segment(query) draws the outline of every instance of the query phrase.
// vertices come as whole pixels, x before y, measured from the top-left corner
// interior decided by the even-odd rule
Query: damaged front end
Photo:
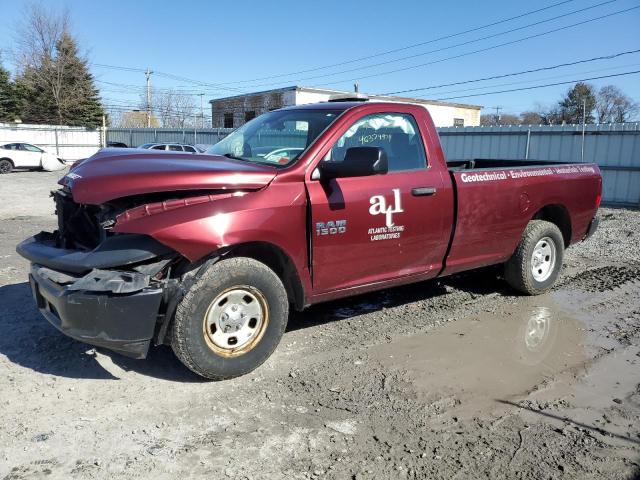
[[[58,219],[58,229],[53,232],[42,232],[20,243],[15,250],[31,262],[30,283],[38,308],[48,321],[68,336],[90,344],[105,347],[133,358],[145,358],[152,340],[159,341],[159,331],[164,335],[175,300],[179,282],[171,279],[171,270],[182,260],[179,254],[147,235],[110,232],[114,217],[122,210],[113,204],[99,206],[75,204],[69,190],[61,189],[53,193]]]

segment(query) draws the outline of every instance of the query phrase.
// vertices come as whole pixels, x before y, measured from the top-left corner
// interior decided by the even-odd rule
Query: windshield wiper
[[[244,161],[248,161],[247,159],[233,155],[229,153],[226,153],[222,155],[226,157],[226,158],[238,160]]]

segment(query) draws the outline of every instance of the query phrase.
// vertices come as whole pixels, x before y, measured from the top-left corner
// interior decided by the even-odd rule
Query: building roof
[[[257,95],[261,95],[273,93],[280,93],[288,91],[294,91],[334,95],[353,93],[347,91],[297,86],[296,85],[281,88],[254,92],[250,92],[232,96],[213,99],[208,102],[211,104],[215,102]],[[419,98],[378,95],[369,95],[370,100],[374,100],[388,102],[414,103],[426,105],[435,105],[462,108],[480,110],[482,106],[449,102]]]

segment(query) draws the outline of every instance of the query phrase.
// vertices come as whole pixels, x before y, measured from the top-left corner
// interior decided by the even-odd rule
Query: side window
[[[390,172],[412,170],[425,168],[427,163],[425,152],[418,128],[413,117],[407,114],[389,113],[381,113],[366,116],[356,121],[338,140],[325,160],[338,161],[343,161],[348,148],[355,147],[378,147],[384,149],[387,155]]]
[[[178,145],[169,145],[168,148],[171,151],[178,151],[182,152],[183,150],[182,146]]]
[[[186,152],[196,153],[196,152],[195,148],[191,147],[192,146],[185,145],[183,147]]]
[[[29,144],[22,144],[22,149],[26,150],[27,151],[38,153],[42,153],[43,151],[39,148]]]
[[[166,146],[164,145],[158,145],[151,147],[151,149],[158,150],[165,150],[166,148]]]

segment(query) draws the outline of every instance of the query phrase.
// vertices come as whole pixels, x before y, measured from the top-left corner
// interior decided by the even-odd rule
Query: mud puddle
[[[474,415],[482,411],[497,411],[514,404],[520,399],[533,395],[548,398],[571,398],[603,395],[601,391],[593,393],[585,383],[578,386],[578,379],[587,378],[594,359],[603,351],[610,351],[617,343],[602,332],[604,323],[601,318],[596,321],[583,307],[586,299],[578,293],[560,290],[540,297],[523,297],[498,312],[484,312],[459,319],[436,330],[399,339],[387,344],[372,348],[371,355],[385,366],[398,372],[402,377],[428,405],[434,406],[434,414],[461,417]],[[622,368],[621,376],[638,380],[630,369],[637,367],[629,354],[594,372],[606,372],[613,368]],[[608,385],[613,381],[597,384]]]

